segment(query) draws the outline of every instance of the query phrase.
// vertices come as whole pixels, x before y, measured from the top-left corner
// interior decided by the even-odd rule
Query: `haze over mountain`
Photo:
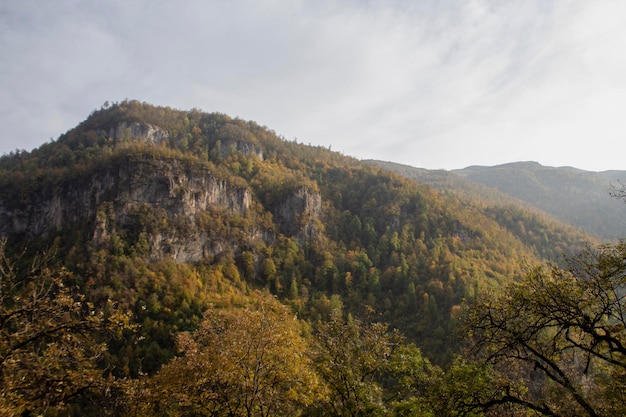
[[[390,162],[376,161],[368,161],[412,179],[429,184],[441,191],[455,193],[469,199],[500,204],[517,204],[524,203],[543,211],[560,220],[582,229],[589,233],[605,239],[618,239],[626,236],[626,207],[622,200],[612,197],[610,191],[614,188],[621,188],[626,178],[626,171],[616,171],[592,172],[570,167],[547,167],[535,162],[517,162],[494,166],[472,166],[454,171],[426,170]],[[506,196],[514,198],[510,200]],[[477,186],[482,185],[490,188]]]

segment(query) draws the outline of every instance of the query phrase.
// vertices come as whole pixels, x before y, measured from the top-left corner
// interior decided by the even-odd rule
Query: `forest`
[[[626,220],[623,215],[623,202],[618,199],[607,198],[616,187],[620,188],[626,176],[626,171],[615,170],[599,172],[587,171],[570,167],[555,167],[543,166],[536,162],[516,162],[489,167],[485,166],[472,166],[451,171],[437,170],[427,170],[390,162],[375,161],[368,162],[396,172],[406,177],[432,186],[442,192],[452,192],[467,199],[501,205],[523,205],[536,208],[555,218],[580,228],[591,234],[605,239],[614,240],[622,238],[626,233]]]
[[[8,416],[145,416],[611,416],[624,414],[626,357],[624,302],[626,295],[626,243],[606,243],[522,205],[476,202],[326,149],[286,140],[264,126],[220,114],[177,110],[130,100],[103,106],[74,129],[30,152],[17,150],[0,158],[0,414]]]

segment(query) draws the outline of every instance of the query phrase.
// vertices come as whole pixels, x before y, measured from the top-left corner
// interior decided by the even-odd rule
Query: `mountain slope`
[[[523,274],[523,266],[559,256],[583,246],[589,236],[511,208],[488,210],[483,206],[326,149],[286,141],[267,128],[220,114],[176,110],[127,100],[95,112],[73,130],[31,152],[18,152],[0,158],[0,236],[7,237],[14,252],[26,245],[32,253],[51,246],[57,249],[59,261],[74,274],[77,287],[84,288],[94,303],[115,299],[141,326],[141,337],[120,344],[112,359],[124,373],[153,372],[173,354],[172,333],[195,328],[205,309],[217,299],[226,306],[236,302],[237,294],[257,288],[271,292],[311,323],[328,318],[331,308],[342,307],[353,315],[373,314],[400,329],[436,361],[448,361],[457,347],[451,335],[464,301],[483,291],[495,290]]]
[[[580,227],[589,232],[605,238],[621,238],[626,236],[626,225],[625,208],[622,201],[610,197],[609,192],[611,185],[626,178],[626,171],[590,172],[568,167],[546,167],[536,163],[514,163],[491,167],[470,167],[454,172],[472,181],[493,187],[512,196],[527,202],[561,220]]]
[[[452,171],[431,171],[388,162],[372,161],[369,162],[399,173],[405,177],[429,184],[443,192],[452,192],[465,198],[497,205],[515,205],[528,209],[534,207],[563,222],[568,223],[600,238],[609,239],[626,237],[626,225],[625,208],[622,201],[611,197],[608,191],[626,177],[626,171],[591,172],[568,167],[546,167],[534,162],[519,162],[490,167],[474,166]]]

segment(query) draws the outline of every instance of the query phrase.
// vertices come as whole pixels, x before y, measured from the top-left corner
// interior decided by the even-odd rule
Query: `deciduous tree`
[[[365,324],[355,319],[344,320],[341,310],[333,310],[329,321],[319,325],[315,336],[314,360],[319,373],[330,389],[328,400],[320,404],[320,415],[349,416],[370,416],[383,414],[387,411],[381,378],[391,372],[391,360],[394,350],[400,345],[401,339],[398,334],[388,332],[388,325],[384,323]]]
[[[178,334],[177,342],[181,355],[165,365],[153,381],[154,403],[153,414],[213,416],[255,416],[298,415],[302,409],[319,399],[322,391],[317,377],[306,354],[306,343],[301,334],[300,323],[288,310],[271,296],[256,293],[257,299],[256,304],[227,310],[209,309],[196,332]]]
[[[553,266],[533,268],[521,282],[511,285],[502,296],[495,299],[483,298],[473,310],[469,321],[474,351],[498,369],[508,380],[486,405],[506,403],[519,405],[544,415],[555,416],[612,416],[626,414],[626,391],[624,385],[626,378],[626,241],[616,245],[606,245],[597,249],[589,249],[570,259],[564,267]]]
[[[106,350],[106,344],[102,337],[106,331],[123,329],[126,319],[112,308],[109,316],[96,310],[72,284],[72,274],[63,268],[55,269],[51,264],[49,255],[39,256],[25,266],[6,254],[6,240],[0,240],[0,415],[9,416],[63,412],[72,404],[86,398],[108,401],[105,397],[112,381],[103,377],[103,371],[97,366]],[[105,404],[99,410],[106,410]]]

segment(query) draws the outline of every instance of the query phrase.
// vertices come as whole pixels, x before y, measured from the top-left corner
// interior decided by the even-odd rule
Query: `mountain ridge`
[[[304,320],[314,323],[327,317],[332,304],[357,317],[372,312],[402,332],[436,362],[448,362],[459,347],[454,336],[455,319],[465,302],[484,292],[494,291],[523,275],[525,265],[555,260],[582,247],[593,238],[570,227],[514,207],[486,205],[326,149],[287,141],[265,126],[217,113],[177,110],[128,100],[96,111],[74,129],[30,152],[21,152],[0,157],[0,236],[7,239],[14,251],[27,244],[32,252],[55,246],[61,263],[72,272],[77,286],[87,289],[93,303],[114,300],[142,323],[141,340],[121,345],[114,356],[129,375],[155,371],[174,354],[173,332],[194,329],[216,292],[228,300],[238,291],[264,290],[291,307]]]
[[[467,198],[476,198],[499,204],[514,204],[537,209],[555,218],[603,239],[619,239],[626,235],[626,221],[623,215],[625,210],[623,202],[610,196],[610,190],[626,178],[626,171],[610,170],[597,172],[584,170],[572,167],[555,167],[545,166],[533,161],[514,162],[492,166],[469,166],[465,168],[448,171],[432,171],[389,162],[371,160],[367,162],[395,171],[406,177],[427,183],[441,191],[455,192]]]

